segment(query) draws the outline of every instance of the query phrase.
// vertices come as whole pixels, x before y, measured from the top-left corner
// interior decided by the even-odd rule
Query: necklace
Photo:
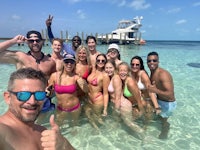
[[[41,52],[42,55],[40,59],[39,57],[39,59],[35,57],[35,56],[31,54],[31,52],[30,50],[27,54],[33,57],[38,65],[39,63],[40,65],[40,62],[44,57],[45,56],[43,52]]]

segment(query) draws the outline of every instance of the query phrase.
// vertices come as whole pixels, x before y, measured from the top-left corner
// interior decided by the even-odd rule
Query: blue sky
[[[68,32],[72,36],[82,32],[89,34],[101,33],[108,33],[117,28],[118,21],[125,19],[131,19],[137,16],[143,16],[142,25],[143,25],[141,29],[143,39],[150,40],[193,40],[200,41],[200,21],[199,17],[200,11],[200,0],[124,0],[32,0],[34,1],[26,0],[1,0],[0,11],[0,37],[12,37],[18,34],[22,34],[25,35],[27,31],[34,29],[35,30],[41,31],[46,28],[45,21],[49,14],[54,16],[52,27],[53,32],[58,38],[60,35],[60,31]]]

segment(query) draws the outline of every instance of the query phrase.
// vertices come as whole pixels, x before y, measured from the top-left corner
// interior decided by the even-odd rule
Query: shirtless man
[[[96,50],[96,38],[93,36],[87,36],[86,41],[86,43],[88,47],[88,49],[90,53],[90,57],[91,63],[93,67],[93,70],[95,68],[96,60],[97,55],[101,53],[100,52]]]
[[[150,92],[156,93],[158,101],[158,105],[159,104],[161,108],[161,112],[159,115],[161,116],[162,124],[162,128],[161,133],[159,136],[160,139],[166,139],[167,137],[170,126],[170,125],[167,121],[167,120],[172,114],[172,113],[175,109],[177,104],[176,103],[175,99],[174,88],[173,79],[171,75],[168,71],[163,69],[158,66],[159,62],[159,57],[157,52],[150,52],[147,57],[147,64],[151,72],[150,79],[152,83],[148,88]]]
[[[17,69],[22,68],[29,67],[33,68],[37,70],[41,70],[47,77],[48,78],[51,74],[52,73],[56,71],[56,65],[55,61],[47,56],[41,51],[44,41],[42,38],[41,34],[37,31],[30,31],[27,33],[27,37],[20,35],[15,36],[14,38],[0,43],[0,63],[6,63],[13,64],[15,65]],[[21,51],[15,51],[7,50],[7,49],[15,44],[23,43],[26,42],[27,42],[28,46],[30,49],[30,51],[26,53]]]
[[[62,136],[57,125],[54,120],[53,114],[50,118],[50,129],[46,129],[45,127],[35,124],[34,122],[38,116],[44,102],[43,100],[46,96],[45,87],[46,89],[47,80],[45,76],[41,71],[37,71],[31,68],[22,68],[12,73],[9,80],[7,92],[4,92],[4,97],[5,101],[8,105],[8,109],[6,113],[0,116],[0,150],[20,150],[24,149],[35,150],[51,149],[58,150],[63,150],[65,149],[70,150],[74,149],[67,139]]]

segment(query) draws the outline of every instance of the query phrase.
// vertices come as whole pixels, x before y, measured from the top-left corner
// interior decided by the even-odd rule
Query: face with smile
[[[60,41],[56,40],[54,40],[52,44],[52,48],[55,53],[60,53],[62,49],[62,43]]]
[[[105,66],[107,60],[106,59],[106,55],[104,58],[104,56],[100,54],[101,55],[97,56],[96,61],[96,67],[99,68],[103,69]]]
[[[72,73],[75,67],[75,61],[70,59],[65,60],[63,61],[64,63],[64,67],[66,72],[71,73]]]
[[[87,60],[87,56],[86,51],[83,47],[82,50],[81,48],[79,52],[78,50],[78,59],[81,61],[86,61]]]
[[[158,56],[154,55],[151,55],[147,57],[147,64],[150,70],[153,71],[157,69],[158,67],[159,59],[158,61]]]
[[[26,101],[19,101],[16,95],[10,92],[5,92],[4,95],[4,97],[9,106],[9,111],[17,118],[23,122],[34,122],[39,114],[39,113],[42,108],[44,101],[37,101],[35,98],[34,94]],[[34,79],[27,79],[19,80],[21,79],[16,79],[14,82],[12,90],[13,92],[28,91],[32,92],[41,91],[45,91],[45,89],[44,85],[40,80]]]
[[[96,43],[94,39],[89,39],[87,44],[88,46],[89,51],[93,51],[96,50]]]
[[[115,68],[111,62],[107,62],[105,65],[105,71],[110,77],[114,75],[115,69]]]
[[[128,64],[127,64],[123,63],[125,64],[120,64],[118,67],[119,72],[118,70],[119,74],[119,75],[121,79],[121,80],[125,81],[128,76],[129,72],[129,68]]]
[[[29,47],[31,51],[37,53],[37,52],[41,52],[42,47],[43,43],[43,40],[38,38],[37,34],[32,33],[32,35],[31,33],[27,41]]]
[[[76,36],[72,39],[72,46],[76,49],[81,45],[81,41],[80,37]]]
[[[140,65],[141,65],[139,60],[137,59],[133,59],[131,62],[131,71],[135,73],[139,71],[140,71]]]

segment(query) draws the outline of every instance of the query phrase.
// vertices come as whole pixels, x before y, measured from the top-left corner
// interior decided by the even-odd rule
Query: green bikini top
[[[127,84],[125,84],[124,91],[123,93],[125,97],[129,97],[133,96],[128,89]]]

